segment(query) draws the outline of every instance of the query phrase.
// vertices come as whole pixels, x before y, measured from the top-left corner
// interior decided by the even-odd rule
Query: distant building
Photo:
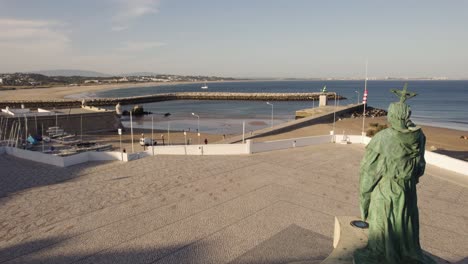
[[[84,82],[85,84],[92,83],[99,83],[99,80],[85,80]]]

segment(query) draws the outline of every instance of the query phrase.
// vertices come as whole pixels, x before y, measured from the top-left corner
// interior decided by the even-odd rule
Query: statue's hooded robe
[[[368,263],[434,263],[431,259],[424,255],[421,249],[419,241],[419,226],[416,185],[419,178],[424,174],[425,166],[424,154],[425,148],[425,137],[420,128],[415,126],[409,119],[411,113],[409,107],[403,103],[392,103],[389,108],[388,119],[391,127],[381,131],[375,135],[366,148],[365,156],[361,163],[360,178],[360,199],[361,217],[369,223],[369,237],[368,246],[364,249],[356,251],[354,255],[355,264]]]

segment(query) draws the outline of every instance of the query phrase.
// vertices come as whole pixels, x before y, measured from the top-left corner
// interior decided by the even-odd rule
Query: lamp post
[[[171,114],[170,113],[166,113],[165,112],[164,117],[167,118],[167,142],[169,146],[170,144],[170,120],[169,118]],[[164,143],[163,134],[162,136],[163,141]]]
[[[271,127],[273,127],[274,110],[274,105],[272,103],[268,102],[265,103],[271,106]]]
[[[197,118],[197,130],[198,142],[198,146],[200,143],[200,119],[199,115],[198,115],[194,113],[192,113],[192,116],[196,116]]]
[[[334,94],[335,100],[334,113],[333,128],[333,142],[335,142],[335,128],[336,114],[337,100],[337,96],[336,92],[330,92]]]
[[[151,125],[152,123],[151,139],[152,153],[153,157],[154,155],[154,116],[152,114],[151,122],[152,120]]]
[[[359,104],[359,92],[357,91],[354,92],[357,93],[357,104]]]

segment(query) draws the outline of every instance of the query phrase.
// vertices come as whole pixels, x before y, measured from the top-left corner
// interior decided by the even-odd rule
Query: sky
[[[326,77],[364,77],[367,59],[369,76],[382,77],[388,76],[407,77],[438,76],[453,78],[468,78],[468,1],[415,0],[411,1],[352,0],[182,0],[0,0],[0,72],[9,72],[63,69],[90,70],[114,74],[143,71],[170,74],[246,77],[301,78]]]

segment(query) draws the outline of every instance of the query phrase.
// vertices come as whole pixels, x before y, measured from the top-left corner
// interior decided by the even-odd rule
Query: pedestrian
[[[209,139],[205,138],[204,143],[207,144],[208,144],[208,140]]]

